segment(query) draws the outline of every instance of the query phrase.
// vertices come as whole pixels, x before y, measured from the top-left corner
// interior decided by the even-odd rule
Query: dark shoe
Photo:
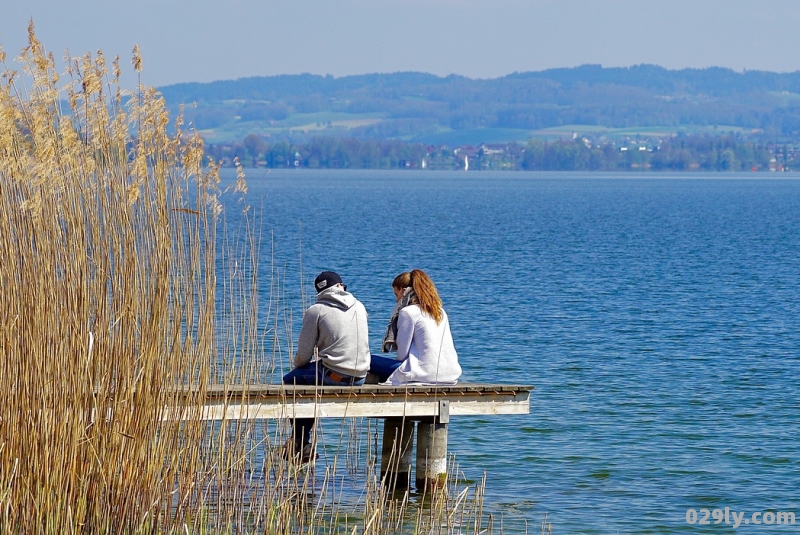
[[[281,458],[287,461],[293,459],[298,464],[302,465],[316,460],[320,456],[315,452],[315,447],[311,444],[306,444],[303,448],[301,453],[296,452],[293,440],[290,440],[282,447]]]
[[[303,447],[302,454],[300,457],[300,464],[306,464],[316,460],[320,457],[319,456],[315,448],[312,444],[308,444]]]

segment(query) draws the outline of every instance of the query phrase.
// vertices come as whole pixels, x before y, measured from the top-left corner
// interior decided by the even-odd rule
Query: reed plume
[[[286,425],[242,420],[211,423],[183,415],[200,414],[210,385],[266,383],[284,348],[291,354],[291,320],[279,320],[283,305],[281,284],[272,279],[267,319],[258,311],[259,226],[242,204],[244,229],[226,229],[217,163],[204,161],[202,138],[184,127],[181,115],[171,121],[161,94],[139,82],[135,92],[121,89],[119,57],[109,67],[102,52],[67,58],[65,76],[58,75],[54,58],[37,39],[31,22],[28,45],[17,59],[23,73],[14,71],[0,48],[3,71],[0,83],[0,533],[294,533],[431,533],[482,532],[482,515],[453,484],[408,518],[408,494],[398,501],[375,474],[375,461],[348,464],[349,471],[365,470],[366,489],[360,511],[342,512],[337,501],[337,454],[321,478],[276,454]],[[243,171],[239,165],[232,195],[248,193]],[[143,61],[137,45],[133,51],[133,70],[140,76]],[[338,439],[359,449],[362,439]],[[279,324],[290,327],[281,335]]]
[[[0,524],[7,533],[29,532],[34,525],[39,532],[130,532],[168,524],[184,514],[184,503],[200,469],[196,445],[205,432],[198,423],[162,422],[163,408],[176,405],[176,385],[195,384],[201,397],[214,351],[215,249],[217,168],[202,169],[202,140],[184,132],[167,133],[168,116],[162,99],[151,89],[142,87],[138,96],[118,91],[118,71],[110,79],[102,53],[71,59],[66,87],[60,88],[54,59],[37,39],[31,23],[28,45],[21,54],[22,76],[10,69],[5,60],[0,102],[0,366]]]

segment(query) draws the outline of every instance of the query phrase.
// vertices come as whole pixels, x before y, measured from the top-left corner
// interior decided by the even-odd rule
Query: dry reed
[[[283,301],[282,281],[273,267],[268,310],[258,310],[259,225],[247,212],[242,218],[244,229],[226,229],[220,199],[218,166],[203,163],[203,141],[177,118],[171,123],[161,95],[140,83],[135,93],[121,90],[118,57],[109,69],[102,53],[67,59],[66,77],[56,74],[55,60],[37,39],[31,23],[28,46],[18,59],[24,72],[14,72],[0,49],[3,71],[0,94],[0,533],[366,533],[483,533],[482,484],[472,493],[454,482],[410,508],[408,492],[395,497],[376,476],[375,453],[344,459],[348,472],[365,471],[364,499],[357,511],[342,508],[338,453],[323,471],[303,470],[277,455],[286,431],[283,422],[164,420],[164,411],[201,408],[210,383],[263,384],[275,365],[291,353],[291,318]],[[344,426],[337,441],[342,450],[362,451],[364,431],[359,425]],[[232,195],[245,195],[247,187],[240,168]],[[133,54],[134,71],[141,72],[142,61],[137,47]],[[177,394],[184,385],[192,385],[191,397]]]

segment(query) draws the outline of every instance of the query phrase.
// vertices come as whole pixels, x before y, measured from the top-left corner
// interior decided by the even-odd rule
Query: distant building
[[[479,145],[478,149],[479,155],[483,156],[504,154],[507,149],[507,145],[501,144],[484,144]]]
[[[454,155],[461,155],[474,158],[479,156],[479,149],[470,145],[462,146],[454,150]]]

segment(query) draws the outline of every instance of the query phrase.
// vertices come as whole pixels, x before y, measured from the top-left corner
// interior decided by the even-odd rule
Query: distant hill
[[[474,79],[458,76],[443,77],[415,72],[337,77],[306,74],[248,78],[208,83],[183,83],[160,88],[170,109],[186,103],[186,117],[212,142],[240,140],[250,133],[298,142],[320,135],[343,136],[367,139],[395,139],[435,144],[525,141],[533,137],[554,137],[572,131],[591,130],[630,135],[640,131],[755,131],[771,140],[794,140],[800,136],[800,72],[784,73],[749,71],[741,73],[721,68],[671,70],[649,64],[617,69],[588,64],[575,68],[516,73],[497,79]]]

